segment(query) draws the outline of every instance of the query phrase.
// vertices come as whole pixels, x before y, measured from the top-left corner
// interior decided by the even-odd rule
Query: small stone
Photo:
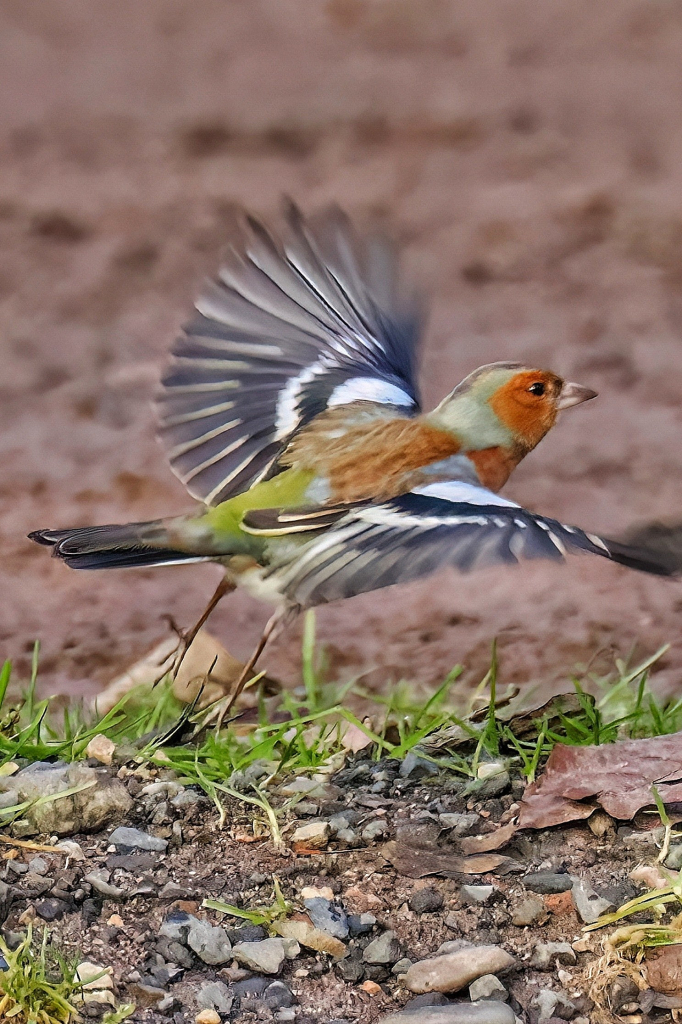
[[[345,911],[341,908],[332,904],[329,900],[319,897],[304,900],[304,904],[314,926],[324,932],[341,940],[347,939],[349,932],[349,926]]]
[[[405,1012],[413,1012],[424,1007],[441,1006],[449,1006],[453,1005],[449,999],[443,994],[439,992],[431,992],[416,996],[410,1000],[403,1008]]]
[[[118,820],[125,819],[132,809],[133,801],[123,783],[103,770],[94,768],[80,762],[69,764],[45,764],[37,762],[27,766],[10,779],[0,778],[0,790],[5,791],[9,788],[15,791],[19,801],[32,804],[24,812],[25,817],[15,823],[14,830],[29,835],[44,833],[57,836],[100,830]],[[46,800],[42,798],[56,796],[66,790],[77,791],[58,799]]]
[[[541,989],[533,999],[532,1004],[538,1012],[538,1024],[544,1024],[554,1017],[558,1017],[562,1020],[570,1020],[577,1011],[576,1007],[563,993],[554,991],[550,989]]]
[[[374,841],[387,833],[388,829],[388,823],[379,819],[374,819],[367,824],[363,829],[361,834],[363,839],[368,842]]]
[[[430,1011],[428,1007],[414,1011],[411,1007],[414,1000],[405,1009],[382,1018],[379,1024],[515,1024],[517,1019],[511,1007],[501,1002],[482,1002],[475,1004],[458,1002],[445,1005],[435,1005]]]
[[[531,957],[530,966],[539,970],[551,970],[556,962],[566,965],[575,965],[577,961],[576,953],[568,942],[548,942],[536,944]]]
[[[294,1007],[283,1007],[275,1013],[275,1019],[279,1022],[290,1022],[296,1020],[296,1011]]]
[[[112,967],[104,967],[90,961],[83,961],[78,965],[75,976],[77,981],[81,983],[82,987],[89,990],[113,989],[114,986],[111,974]]]
[[[477,978],[487,974],[495,974],[512,966],[515,962],[514,958],[499,946],[491,945],[475,946],[469,945],[456,951],[414,963],[405,976],[405,985],[411,991],[417,993],[436,991],[447,993],[456,992],[468,985]]]
[[[29,871],[39,876],[43,876],[48,874],[49,867],[46,861],[41,857],[35,856],[29,861],[28,866]]]
[[[102,870],[96,870],[85,875],[84,881],[90,884],[101,895],[111,899],[119,899],[125,895],[125,889],[109,884],[109,872]]]
[[[250,977],[237,982],[234,986],[233,991],[234,995],[240,998],[260,996],[265,990],[269,982],[264,977]]]
[[[512,911],[512,922],[515,926],[522,927],[545,922],[548,916],[543,900],[535,896],[526,899]]]
[[[392,967],[391,973],[396,976],[400,976],[406,974],[410,966],[412,966],[412,961],[408,958],[402,958]]]
[[[105,765],[111,765],[115,747],[114,742],[103,734],[96,734],[89,742],[86,747],[85,751],[87,758],[93,758]]]
[[[572,898],[579,915],[585,924],[594,924],[602,914],[606,913],[614,908],[614,904],[609,900],[600,896],[585,879],[575,879],[572,889]]]
[[[465,885],[460,886],[459,894],[465,903],[472,905],[481,905],[485,904],[491,899],[495,892],[495,887],[492,885]]]
[[[413,750],[410,750],[405,757],[400,766],[399,774],[402,779],[406,778],[417,779],[438,773],[438,766],[431,761],[421,756]]]
[[[276,981],[268,985],[263,994],[263,1001],[268,1008],[273,1011],[293,1006],[295,1002],[295,997],[287,985],[280,981]]]
[[[397,961],[401,955],[401,949],[397,939],[393,931],[387,930],[371,942],[365,948],[363,952],[363,961],[368,964],[377,965],[391,964]]]
[[[85,855],[82,849],[78,843],[72,840],[61,840],[54,849],[65,852],[67,855],[67,859],[76,862],[85,861]]]
[[[597,809],[588,819],[587,823],[590,830],[597,838],[603,838],[608,832],[615,833],[615,821],[605,811]]]
[[[232,958],[233,950],[229,939],[224,929],[218,926],[213,926],[207,921],[191,917],[187,933],[186,943],[205,964],[216,965],[225,963]]]
[[[197,1006],[201,1009],[216,1011],[223,1013],[230,1013],[233,1002],[233,997],[228,988],[222,981],[212,981],[201,984],[196,993],[196,1000]]]
[[[571,890],[573,886],[573,878],[566,873],[562,873],[546,871],[538,871],[525,875],[521,880],[523,885],[528,889],[536,893],[543,895],[557,894]]]
[[[410,910],[418,914],[433,912],[440,910],[444,903],[444,899],[441,893],[434,889],[430,888],[423,888],[413,892],[409,899],[408,905]]]
[[[195,1016],[195,1024],[221,1024],[221,1019],[220,1015],[216,1010],[208,1008],[201,1011]]]
[[[466,789],[467,794],[474,796],[478,800],[485,800],[502,794],[508,789],[511,783],[511,779],[508,771],[504,770],[498,770],[484,778],[478,778],[468,785]]]
[[[483,1001],[507,1002],[509,995],[504,986],[494,974],[484,975],[472,982],[469,988],[469,995],[472,1002]]]
[[[153,852],[165,852],[168,846],[168,841],[148,834],[138,829],[129,827],[119,827],[114,830],[109,838],[110,844],[123,849],[136,849]]]
[[[360,955],[358,951],[353,951],[350,955],[337,963],[335,969],[337,974],[342,980],[353,984],[358,982],[364,977],[364,967]]]
[[[172,901],[186,898],[188,894],[186,888],[172,881],[168,881],[158,892],[158,899]]]
[[[282,938],[269,938],[256,942],[246,942],[238,943],[232,950],[233,956],[240,963],[251,970],[268,974],[278,974],[282,967],[285,956],[284,944]]]
[[[168,993],[164,990],[157,987],[140,982],[135,982],[129,986],[129,992],[133,998],[138,1007],[153,1007],[166,997]]]
[[[57,899],[47,899],[36,902],[35,907],[36,913],[44,920],[48,922],[61,919],[70,909],[68,904],[61,900]]]
[[[321,898],[333,903],[334,897],[334,891],[328,886],[319,887],[307,886],[301,890],[301,897],[303,900]]]
[[[376,917],[370,913],[364,913],[359,915],[355,914],[348,915],[347,920],[351,937],[356,937],[370,933],[376,924]]]
[[[370,995],[379,995],[382,991],[381,986],[375,982],[370,980],[366,980],[360,987],[363,991]]]
[[[467,836],[480,825],[481,819],[479,815],[475,813],[443,813],[439,815],[439,822],[446,828],[452,829],[451,838],[461,838]]]
[[[682,843],[671,847],[668,855],[664,863],[666,867],[676,871],[682,868]]]
[[[299,827],[293,832],[292,841],[294,844],[299,843],[309,848],[314,849],[322,848],[327,844],[330,833],[329,823],[326,821],[315,821]]]

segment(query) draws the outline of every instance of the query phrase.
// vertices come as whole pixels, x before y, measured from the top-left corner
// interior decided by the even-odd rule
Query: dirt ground
[[[34,638],[41,639],[43,687],[90,694],[165,632],[164,613],[191,622],[215,581],[212,566],[77,576],[23,537],[37,527],[142,519],[191,507],[155,443],[149,403],[164,352],[185,317],[203,276],[215,267],[231,208],[238,201],[270,217],[287,191],[307,209],[335,199],[361,223],[379,215],[404,243],[410,272],[430,292],[432,312],[423,350],[424,397],[435,402],[476,365],[495,359],[522,359],[545,365],[600,390],[600,399],[570,414],[519,471],[507,493],[540,511],[609,535],[636,521],[677,513],[682,499],[682,208],[682,4],[674,0],[596,0],[542,4],[512,0],[318,0],[152,0],[94,4],[85,0],[0,0],[0,332],[2,356],[0,379],[0,650],[25,669]],[[499,634],[504,680],[550,683],[603,648],[651,650],[671,640],[663,680],[673,687],[682,662],[680,586],[585,559],[564,567],[534,566],[461,578],[447,576],[323,609],[318,629],[339,672],[436,682],[459,660],[474,679],[487,662],[490,639]],[[246,656],[268,612],[243,596],[235,596],[217,612],[212,628],[236,654]],[[299,635],[295,630],[266,657],[266,667],[289,680],[298,674]]]

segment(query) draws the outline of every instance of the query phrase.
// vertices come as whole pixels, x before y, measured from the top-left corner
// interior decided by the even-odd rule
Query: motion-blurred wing
[[[175,346],[158,401],[161,437],[174,471],[196,498],[215,505],[265,475],[280,451],[298,429],[327,407],[362,400],[395,407],[405,416],[419,410],[415,376],[415,353],[420,323],[414,302],[399,305],[396,261],[390,245],[376,237],[360,247],[345,216],[335,207],[308,224],[292,204],[287,211],[287,235],[280,245],[259,222],[247,217],[242,238],[232,246],[218,277],[196,303],[198,313]]]
[[[678,568],[670,560],[645,550],[602,539],[581,530],[532,513],[486,489],[466,483],[453,481],[428,486],[382,504],[364,505],[338,515],[334,524],[283,565],[273,565],[270,573],[278,578],[279,588],[294,604],[311,606],[418,579],[448,565],[464,572],[494,564],[514,564],[525,559],[546,558],[561,562],[567,553],[589,552],[656,575],[674,575]],[[260,521],[251,529],[247,515],[246,529],[269,536],[299,532],[312,524],[312,510],[303,511],[298,523],[289,510],[280,514],[280,527]]]

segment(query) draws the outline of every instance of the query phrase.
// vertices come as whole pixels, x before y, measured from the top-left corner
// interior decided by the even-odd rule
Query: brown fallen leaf
[[[291,918],[274,923],[273,928],[281,937],[295,939],[300,945],[313,950],[329,954],[336,959],[342,959],[348,954],[348,950],[344,943],[337,939],[314,927],[308,918],[304,915],[296,915]]]
[[[490,833],[479,836],[469,837],[461,839],[459,845],[462,853],[466,855],[484,853],[497,850],[506,845],[511,841],[515,834],[518,827],[515,822],[511,822]]]
[[[440,875],[444,877],[452,877],[459,874],[476,875],[492,872],[502,875],[524,869],[516,860],[497,854],[489,853],[463,857],[438,848],[427,848],[412,846],[394,840],[387,843],[382,847],[381,852],[385,859],[391,863],[402,876],[413,878],[420,878],[432,875]]]
[[[654,804],[652,785],[656,786],[664,803],[682,801],[682,733],[646,739],[630,740],[595,747],[575,747],[560,745],[554,747],[542,778],[527,787],[521,802],[518,826],[522,828],[543,828],[591,816],[598,802],[611,817],[628,821],[643,807]]]

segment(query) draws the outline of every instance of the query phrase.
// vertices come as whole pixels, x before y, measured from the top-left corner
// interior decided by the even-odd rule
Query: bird
[[[610,540],[528,510],[500,493],[514,469],[541,441],[563,411],[596,398],[596,391],[531,364],[505,360],[474,368],[432,411],[422,411],[417,380],[417,355],[424,319],[420,296],[403,285],[396,246],[380,231],[359,234],[337,205],[306,217],[290,199],[285,205],[282,231],[277,234],[244,211],[215,278],[207,283],[195,305],[195,313],[175,343],[156,398],[159,437],[173,470],[199,505],[187,514],[141,523],[38,530],[28,535],[73,569],[114,569],[212,561],[224,567],[222,579],[198,622],[184,636],[183,655],[219,601],[238,585],[276,607],[220,715],[230,710],[268,642],[305,609],[425,577],[446,565],[462,572],[541,558],[561,562],[567,554],[588,553],[657,576],[676,576],[679,563],[668,552]]]

